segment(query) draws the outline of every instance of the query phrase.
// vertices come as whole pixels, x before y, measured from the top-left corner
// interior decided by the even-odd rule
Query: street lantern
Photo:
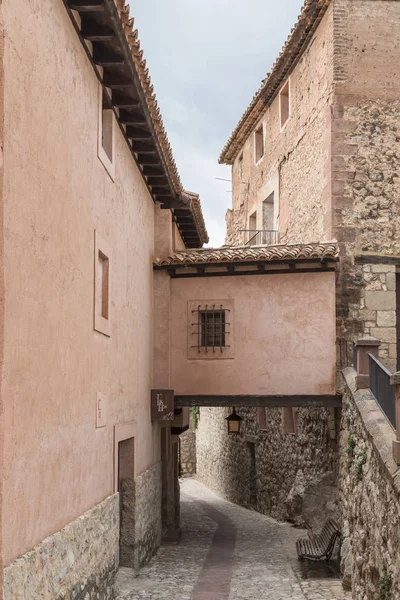
[[[240,432],[241,423],[242,419],[239,415],[236,414],[236,410],[233,407],[233,411],[226,419],[228,427],[228,434],[239,434]]]

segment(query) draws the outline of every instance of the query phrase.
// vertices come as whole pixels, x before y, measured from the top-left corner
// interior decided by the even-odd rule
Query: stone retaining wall
[[[392,457],[392,442],[395,438],[394,431],[369,390],[355,390],[355,372],[351,367],[344,371],[345,385],[342,416],[340,446],[340,493],[343,527],[345,535],[344,546],[349,552],[342,562],[345,569],[345,582],[352,582],[353,596],[354,600],[392,600],[400,598],[400,570],[399,566],[400,544],[400,489],[399,470]]]
[[[114,579],[118,566],[119,520],[119,495],[115,494],[67,525],[60,531],[47,538],[32,550],[20,557],[4,569],[4,600],[41,600],[45,599],[64,600],[111,600],[114,596]]]
[[[161,515],[161,463],[157,463],[135,479],[136,500],[135,505],[135,520],[136,538],[135,543],[137,550],[138,562],[138,566],[141,567],[149,561],[158,549],[161,543],[162,526]]]

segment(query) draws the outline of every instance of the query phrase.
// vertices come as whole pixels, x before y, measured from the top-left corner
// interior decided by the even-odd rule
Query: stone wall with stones
[[[70,600],[110,600],[114,598],[114,579],[118,566],[119,524],[119,495],[115,494],[67,525],[60,531],[47,538],[32,550],[20,557],[4,569],[4,600],[43,600],[44,598]]]
[[[279,93],[254,125],[254,130],[244,143],[232,166],[232,209],[227,212],[227,245],[242,245],[245,239],[241,230],[249,229],[249,216],[257,212],[256,230],[272,229],[263,222],[263,202],[274,192],[275,214],[274,229],[279,230],[279,243],[303,243],[330,240],[330,213],[328,209],[330,190],[330,106],[333,90],[333,29],[332,6],[329,6],[313,38],[290,75],[290,117],[283,128],[280,121]],[[257,162],[255,154],[255,129],[263,126],[265,149],[263,157]]]
[[[344,370],[345,383],[340,440],[340,495],[343,527],[345,535],[344,545],[345,551],[342,568],[345,572],[345,581],[348,585],[352,580],[353,600],[394,600],[400,597],[400,571],[399,564],[400,542],[400,485],[398,477],[398,468],[392,457],[392,442],[395,438],[394,431],[369,390],[355,390],[355,372],[351,367]],[[386,587],[387,594],[382,593]]]
[[[357,1],[345,0],[333,0],[334,36],[334,100],[332,108],[332,212],[333,234],[339,242],[341,261],[337,292],[338,337],[342,342],[342,364],[351,357],[351,342],[360,335],[378,328],[383,341],[383,354],[388,365],[393,366],[395,358],[393,315],[394,305],[393,268],[385,270],[385,257],[400,257],[400,180],[398,167],[400,156],[399,148],[400,130],[400,73],[397,66],[400,60],[400,32],[398,26],[400,15],[400,4],[394,1],[372,0]],[[370,262],[371,269],[363,269],[358,262],[361,255],[367,265],[367,257],[375,257]],[[381,264],[373,271],[373,264],[378,260]],[[376,310],[386,311],[379,316]]]
[[[228,500],[269,515],[280,520],[288,519],[314,530],[318,530],[327,515],[338,516],[337,480],[338,454],[337,450],[338,416],[332,409],[297,409],[297,435],[284,434],[282,409],[266,409],[266,428],[260,432],[256,409],[241,409],[237,412],[244,418],[242,432],[239,436],[228,436],[225,419],[229,409],[219,408],[202,409],[197,434],[197,478]]]
[[[180,463],[180,476],[185,477],[193,477],[196,473],[196,433],[194,430],[193,417],[191,412],[190,418],[189,429],[180,436],[180,457],[179,455]]]
[[[149,561],[158,549],[161,543],[162,528],[161,507],[161,487],[162,483],[161,474],[161,463],[157,463],[135,479],[135,544],[137,551],[137,566],[141,567]]]

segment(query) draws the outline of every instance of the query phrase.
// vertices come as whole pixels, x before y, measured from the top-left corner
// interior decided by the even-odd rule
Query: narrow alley
[[[131,569],[121,568],[118,578],[118,600],[225,600],[346,600],[352,596],[343,592],[340,579],[326,578],[322,573],[317,577],[301,579],[301,567],[296,558],[295,541],[306,533],[284,524],[279,523],[268,517],[223,500],[197,481],[188,478],[182,482],[182,542],[178,545],[163,545],[156,555],[137,577]]]

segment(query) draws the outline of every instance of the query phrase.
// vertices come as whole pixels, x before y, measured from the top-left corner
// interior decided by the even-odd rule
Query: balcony
[[[244,245],[248,246],[265,245],[274,245],[278,244],[278,230],[252,230],[240,230],[241,233],[243,233],[243,241]]]

